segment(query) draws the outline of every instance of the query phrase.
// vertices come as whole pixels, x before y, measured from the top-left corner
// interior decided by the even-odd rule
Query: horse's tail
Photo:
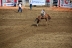
[[[39,19],[37,18],[34,20],[37,21]]]

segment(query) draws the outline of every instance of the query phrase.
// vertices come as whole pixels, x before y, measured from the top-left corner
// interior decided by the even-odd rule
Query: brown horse
[[[41,16],[41,15],[36,18],[35,21],[37,21],[37,25],[38,27],[38,23],[42,20],[40,19],[45,19],[47,24],[47,21],[51,19],[51,16],[50,18],[49,14],[46,13],[45,16]]]

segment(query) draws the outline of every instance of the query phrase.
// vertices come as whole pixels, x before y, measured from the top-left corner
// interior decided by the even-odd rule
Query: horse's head
[[[51,18],[49,15],[48,17],[49,21]]]
[[[50,15],[46,13],[46,17],[48,17],[49,21],[51,19]]]

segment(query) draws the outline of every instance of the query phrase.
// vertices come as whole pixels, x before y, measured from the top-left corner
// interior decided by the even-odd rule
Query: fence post
[[[50,0],[50,7],[54,6],[53,5],[53,0]]]
[[[22,0],[22,3],[25,8],[26,1],[24,0]]]

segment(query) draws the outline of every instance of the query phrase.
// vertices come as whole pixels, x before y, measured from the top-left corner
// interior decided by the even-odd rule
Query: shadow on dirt
[[[42,24],[37,25],[39,26],[46,26],[48,25]],[[38,26],[35,24],[30,25],[33,26],[37,27]]]

